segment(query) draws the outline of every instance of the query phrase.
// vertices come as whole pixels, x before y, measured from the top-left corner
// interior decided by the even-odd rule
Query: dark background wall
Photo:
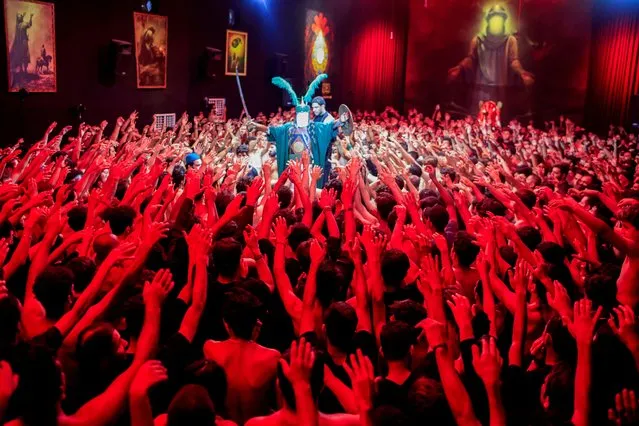
[[[229,116],[237,116],[242,111],[234,77],[221,74],[213,80],[200,77],[199,62],[206,46],[218,48],[224,52],[229,8],[234,8],[236,15],[235,29],[248,32],[248,75],[241,78],[250,113],[271,111],[281,104],[282,92],[270,84],[273,58],[276,52],[287,54],[289,74],[297,91],[305,89],[303,78],[304,23],[306,8],[314,8],[333,16],[336,37],[340,37],[340,26],[345,25],[346,14],[338,12],[350,8],[351,0],[331,1],[303,0],[269,0],[267,9],[257,0],[156,0],[154,13],[168,16],[168,77],[166,89],[136,89],[135,62],[131,60],[129,76],[110,83],[101,78],[100,69],[111,38],[133,42],[133,11],[140,11],[141,0],[94,1],[78,0],[55,0],[58,92],[30,94],[24,100],[16,93],[6,91],[6,66],[0,67],[0,127],[4,146],[23,136],[30,142],[39,137],[50,122],[55,120],[62,125],[73,121],[71,107],[82,104],[87,108],[82,120],[96,124],[104,118],[113,123],[118,116],[127,114],[134,109],[140,111],[140,123],[149,122],[153,113],[174,112],[179,116],[184,110],[192,114],[200,112],[204,96],[226,98]],[[6,59],[6,43],[0,43],[0,56]],[[330,79],[337,81],[340,75],[337,71]],[[338,65],[342,53],[335,51]],[[340,83],[333,85],[338,90]]]

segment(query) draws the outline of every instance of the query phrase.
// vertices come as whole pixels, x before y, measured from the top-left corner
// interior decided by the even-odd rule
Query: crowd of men
[[[331,167],[320,169],[304,154],[279,174],[269,135],[244,119],[218,123],[204,117],[183,115],[173,129],[140,128],[136,112],[109,125],[48,128],[40,141],[20,142],[0,153],[0,419],[4,425],[312,425],[489,425],[636,424],[639,347],[635,310],[639,308],[639,154],[636,136],[613,126],[604,138],[588,132],[563,117],[540,128],[514,121],[503,126],[469,117],[456,121],[439,109],[430,117],[411,110],[406,117],[389,107],[381,114],[356,112],[353,134],[340,133],[332,144]],[[255,119],[263,125],[290,122],[295,112],[283,111]]]

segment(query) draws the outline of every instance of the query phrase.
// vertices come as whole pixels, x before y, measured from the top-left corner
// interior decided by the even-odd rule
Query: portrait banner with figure
[[[145,89],[166,88],[167,84],[168,35],[168,17],[158,15],[134,12],[134,28],[136,55],[136,64],[137,86],[140,89]]]
[[[247,48],[248,34],[245,32],[231,30],[227,30],[225,68],[225,75],[235,75],[237,70],[239,76],[247,76]]]
[[[5,0],[4,4],[5,12],[5,29],[7,56],[8,84],[10,92],[17,92],[23,89],[29,92],[57,92],[56,73],[57,67],[55,49],[55,17],[53,4],[27,0]]]

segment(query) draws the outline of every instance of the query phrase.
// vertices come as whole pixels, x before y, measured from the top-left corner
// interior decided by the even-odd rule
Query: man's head
[[[461,231],[457,233],[454,241],[453,248],[457,265],[462,268],[469,268],[475,261],[479,253],[480,249],[474,242],[473,238],[465,231]]]
[[[51,320],[56,320],[60,319],[67,309],[70,303],[71,291],[72,291],[74,278],[71,270],[65,267],[51,266],[45,269],[37,278],[34,285],[33,290],[35,297],[42,305],[45,310],[46,317]]]
[[[325,113],[326,111],[326,103],[323,97],[319,96],[318,96],[312,99],[311,106],[314,116],[319,116]]]
[[[239,271],[240,263],[242,252],[242,246],[238,241],[232,238],[224,238],[216,242],[212,250],[212,259],[216,270],[221,277],[229,279],[234,279]]]
[[[500,5],[496,5],[490,8],[486,16],[487,27],[486,30],[487,34],[496,36],[505,34],[505,26],[508,16],[504,7]]]
[[[395,249],[386,250],[382,256],[382,263],[381,267],[384,284],[390,287],[397,288],[401,287],[410,267],[410,261],[407,255],[403,251]]]
[[[327,339],[329,343],[342,352],[348,352],[351,348],[353,338],[358,322],[357,316],[354,309],[348,304],[344,302],[335,302],[329,306],[324,318],[324,325]]]
[[[617,215],[620,225],[614,230],[628,240],[638,241],[639,237],[639,204],[634,204],[623,208]]]
[[[261,305],[258,299],[253,294],[241,288],[233,288],[227,294],[226,300],[222,309],[222,317],[227,330],[231,336],[244,340],[252,340],[258,324],[258,318]]]
[[[106,209],[102,216],[109,224],[113,234],[119,237],[125,236],[130,232],[137,214],[136,210],[129,206],[117,206]]]
[[[185,156],[185,162],[187,169],[192,168],[196,170],[200,169],[202,165],[202,161],[200,155],[197,155],[199,154],[192,152],[194,153],[190,153]]]
[[[193,384],[188,384],[181,388],[173,398],[168,408],[166,426],[179,426],[183,425],[202,426],[216,426],[216,414],[214,405],[205,387]]]
[[[384,358],[388,361],[405,361],[409,356],[416,337],[415,330],[412,326],[400,321],[392,321],[383,326],[380,336],[381,347]]]

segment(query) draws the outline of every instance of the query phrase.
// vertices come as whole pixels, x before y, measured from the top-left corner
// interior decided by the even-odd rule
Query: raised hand
[[[258,257],[262,254],[259,247],[257,234],[255,230],[252,226],[248,225],[243,232],[245,242],[247,247],[250,251],[254,257]]]
[[[502,359],[497,348],[495,339],[492,338],[482,339],[482,346],[481,355],[478,345],[472,345],[473,366],[478,375],[482,380],[487,388],[494,386],[499,386],[500,382],[500,376],[502,364]]]
[[[349,179],[344,182],[341,197],[342,204],[345,210],[352,209],[353,203],[353,199],[357,188],[355,184]]]
[[[324,258],[325,254],[325,248],[315,239],[313,239],[310,244],[310,253],[311,262],[316,264],[320,264]]]
[[[197,224],[192,227],[192,229],[186,237],[186,241],[188,245],[189,251],[189,255],[194,257],[203,256],[207,256],[209,252],[211,245],[212,241],[212,237],[211,232],[206,232],[201,225]]]
[[[320,180],[322,176],[323,172],[322,168],[318,166],[313,166],[311,170],[311,179],[316,182]]]
[[[19,376],[13,373],[11,365],[5,360],[0,360],[0,407],[6,406],[8,404],[11,397],[16,390],[18,386],[19,380]]]
[[[155,385],[168,379],[168,374],[166,369],[159,360],[149,360],[142,365],[138,371],[131,385],[130,392],[132,395],[139,396],[146,396],[149,389]]]
[[[160,269],[155,275],[151,283],[146,282],[143,289],[143,299],[146,306],[160,308],[167,296],[173,288],[174,284],[171,272],[167,269]]]
[[[368,258],[372,260],[378,260],[386,246],[386,237],[383,235],[377,235],[373,230],[371,226],[367,225],[364,229],[362,233],[359,237],[359,239],[362,243],[366,251]]]
[[[246,194],[246,205],[251,206],[255,206],[258,200],[264,189],[264,179],[258,176],[253,180],[251,184],[248,188]]]
[[[301,338],[298,345],[297,341],[292,342],[290,350],[290,361],[288,362],[282,358],[280,362],[284,376],[290,381],[293,386],[297,386],[310,383],[310,381],[312,370],[315,360],[315,354],[310,343],[306,342],[305,338]]]
[[[570,317],[572,313],[571,308],[571,302],[570,298],[566,289],[562,284],[557,281],[554,281],[553,285],[554,287],[554,291],[552,295],[549,291],[547,297],[548,303],[550,307],[556,311],[559,315],[563,317],[565,316]]]
[[[455,320],[460,330],[460,339],[462,340],[473,337],[472,326],[472,315],[470,302],[466,297],[460,294],[452,294],[452,300],[446,301],[453,314]]]
[[[634,390],[624,389],[615,396],[615,407],[608,410],[608,419],[614,426],[622,426],[639,425],[639,411],[637,410],[638,402]]]
[[[159,241],[167,236],[170,226],[168,223],[161,222],[157,223],[152,223],[144,236],[144,241],[151,246],[155,245]]]
[[[620,306],[613,308],[616,318],[616,322],[613,316],[607,321],[610,327],[623,343],[627,346],[637,343],[639,339],[639,335],[637,334],[635,313],[631,307],[624,305],[620,305]]]
[[[591,345],[596,324],[601,314],[603,308],[600,306],[594,314],[592,314],[592,301],[588,299],[582,299],[574,303],[572,322],[569,318],[562,318],[562,319],[577,342],[578,345]]]
[[[443,323],[437,321],[430,318],[426,318],[416,325],[417,328],[421,328],[424,332],[429,346],[432,351],[437,347],[446,345],[446,329]]]
[[[276,219],[273,227],[275,235],[276,244],[288,244],[288,238],[289,232],[287,223],[284,218],[280,216]]]
[[[364,413],[371,409],[373,405],[373,392],[375,376],[373,366],[369,358],[363,355],[361,349],[357,349],[356,354],[350,354],[350,363],[344,363],[343,366],[350,379],[352,388],[360,414]]]
[[[335,190],[331,188],[331,189],[327,190],[323,190],[318,201],[319,204],[322,209],[332,209],[335,204],[336,200],[336,194]]]

